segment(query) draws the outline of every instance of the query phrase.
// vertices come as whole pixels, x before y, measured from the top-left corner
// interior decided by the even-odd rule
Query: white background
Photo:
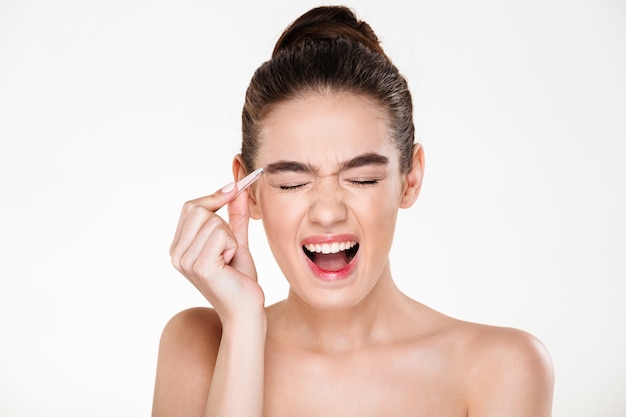
[[[240,112],[245,88],[255,68],[269,56],[274,42],[288,23],[317,3],[305,1],[88,1],[0,0],[0,416],[149,416],[159,335],[168,318],[183,308],[207,304],[170,265],[167,253],[182,202],[212,192],[230,181],[231,158],[239,149]],[[388,53],[408,79],[414,95],[417,136],[425,146],[427,162],[424,188],[417,205],[401,214],[392,263],[398,285],[414,298],[457,318],[525,329],[541,338],[552,354],[557,374],[554,413],[555,417],[626,416],[626,309],[624,283],[626,276],[626,116],[626,2],[615,0],[449,1],[353,1],[348,3],[376,29]],[[252,226],[252,244],[269,304],[285,296],[286,286],[266,247],[260,223]]]

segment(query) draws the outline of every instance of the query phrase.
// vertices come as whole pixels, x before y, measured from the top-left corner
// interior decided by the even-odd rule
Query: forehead
[[[293,99],[276,105],[264,120],[260,133],[259,164],[263,166],[276,160],[296,160],[319,165],[347,160],[359,154],[368,153],[377,153],[389,156],[390,161],[397,159],[391,156],[396,152],[391,141],[387,115],[384,109],[377,103],[369,98],[352,94],[315,94]]]

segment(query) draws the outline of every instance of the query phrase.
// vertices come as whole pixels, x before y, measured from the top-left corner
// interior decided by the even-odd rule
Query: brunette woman
[[[270,60],[260,66],[250,82],[243,110],[243,141],[241,154],[234,157],[233,172],[236,181],[259,168],[265,169],[256,184],[239,195],[236,183],[184,205],[171,248],[172,264],[202,293],[213,308],[195,308],[178,313],[165,327],[160,346],[153,411],[153,416],[343,416],[547,417],[551,412],[553,381],[552,364],[542,344],[532,336],[519,330],[474,324],[450,318],[404,295],[393,282],[389,259],[398,210],[411,207],[418,197],[424,172],[423,148],[414,142],[413,107],[406,81],[382,50],[372,28],[344,7],[320,7],[303,14],[280,36]],[[271,250],[291,288],[285,300],[266,308],[248,244],[249,218],[262,220]],[[228,204],[228,223],[214,211]]]

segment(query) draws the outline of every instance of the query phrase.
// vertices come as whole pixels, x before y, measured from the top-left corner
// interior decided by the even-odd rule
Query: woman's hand
[[[170,250],[173,265],[199,290],[215,309],[223,324],[239,317],[247,317],[251,314],[258,314],[264,311],[264,295],[257,281],[256,269],[248,247],[248,232],[249,214],[246,190],[234,199],[237,191],[236,186],[232,185],[224,188],[211,195],[187,202],[184,205]],[[214,212],[228,203],[229,224]]]
[[[173,265],[197,288],[212,305],[214,309],[189,309],[175,316],[167,325],[161,338],[152,416],[193,415],[240,417],[261,416],[263,412],[264,366],[266,331],[266,320],[263,292],[257,282],[255,267],[248,248],[248,233],[249,215],[247,190],[236,197],[238,186],[232,185],[207,196],[185,203],[170,250]],[[228,203],[229,224],[214,213]]]

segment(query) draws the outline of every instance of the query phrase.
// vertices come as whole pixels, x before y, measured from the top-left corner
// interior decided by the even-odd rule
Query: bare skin
[[[258,166],[282,168],[268,173],[250,190],[228,204],[229,224],[213,213],[233,197],[235,189],[227,189],[185,204],[171,249],[172,262],[215,307],[186,310],[173,318],[164,329],[160,347],[152,416],[417,416],[550,417],[553,385],[552,364],[542,344],[529,334],[513,329],[485,326],[452,319],[407,297],[394,284],[388,258],[398,208],[409,208],[418,197],[423,174],[423,152],[419,146],[414,147],[414,166],[408,174],[399,172],[398,155],[387,136],[386,119],[375,104],[359,96],[308,96],[279,105],[269,116],[262,133]],[[250,218],[263,220],[270,245],[291,287],[288,299],[266,308],[247,243],[247,225]],[[302,249],[303,244],[321,236],[359,242],[359,250],[350,273],[332,280],[312,267]],[[236,179],[246,175],[237,157],[232,165]],[[296,162],[298,170],[285,169],[284,161]]]

